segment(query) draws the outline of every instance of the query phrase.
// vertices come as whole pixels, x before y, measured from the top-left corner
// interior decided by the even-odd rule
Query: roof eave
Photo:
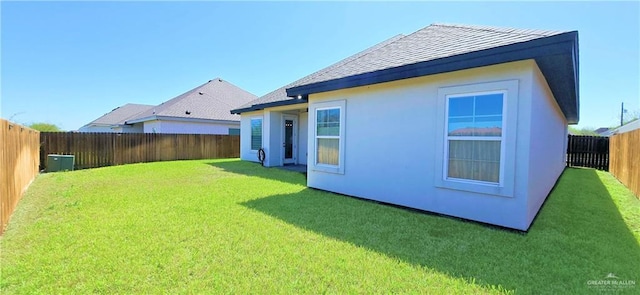
[[[536,60],[569,124],[576,124],[579,118],[578,65],[578,31],[573,31],[556,35],[508,45],[422,62],[320,82],[297,86],[286,89],[287,96],[296,97],[300,95],[306,98],[310,94],[362,86],[461,70],[510,62],[529,59]]]
[[[231,114],[239,114],[252,111],[262,110],[266,108],[281,106],[293,105],[298,104],[303,104],[308,102],[308,96],[305,95],[300,98],[296,98],[287,100],[273,102],[260,104],[256,104],[249,107],[230,110]]]
[[[161,120],[168,121],[166,120],[181,121],[196,122],[219,123],[227,123],[232,124],[240,122],[236,120],[217,119],[195,118],[182,117],[174,116],[167,116],[153,115],[148,117],[137,118],[133,120],[127,121],[123,124],[129,125],[150,121],[157,120]]]
[[[208,118],[193,118],[174,116],[157,116],[156,119],[162,121],[169,121],[190,122],[207,123],[228,124],[238,124],[240,120],[232,120]]]
[[[124,124],[132,124],[139,123],[147,121],[155,120],[157,119],[157,115],[151,115],[153,116],[142,117],[129,120],[125,121]]]

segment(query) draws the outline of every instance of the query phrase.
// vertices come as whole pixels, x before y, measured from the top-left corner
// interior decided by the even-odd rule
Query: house
[[[596,133],[600,135],[605,134],[611,130],[613,128],[605,127],[601,127],[593,131]]]
[[[640,129],[640,119],[636,119],[632,121],[627,123],[626,124],[614,129],[610,130],[610,132],[609,136],[611,136],[617,134],[629,132],[635,130]]]
[[[264,165],[269,167],[290,164],[306,164],[308,187],[477,221],[527,231],[564,168],[568,124],[576,124],[579,118],[578,67],[578,33],[444,24],[434,24],[408,35],[399,35],[230,111],[241,116],[241,159],[258,162],[257,153],[261,148],[265,153]]]
[[[125,118],[119,114],[125,114],[125,110],[121,110],[124,106],[113,111],[85,126],[94,126],[96,121],[108,123],[102,125],[98,128],[81,128],[80,132],[124,132],[151,133],[200,134],[239,134],[240,126],[240,116],[231,114],[230,110],[255,99],[256,96],[220,78],[216,78],[167,101],[156,106],[147,106],[135,108],[139,112]],[[134,112],[134,107],[127,107],[126,115]],[[103,117],[114,118],[114,120],[104,120]],[[142,105],[126,104],[136,106],[144,106]]]
[[[133,118],[138,114],[153,108],[153,105],[135,104],[130,103],[119,107],[117,107],[110,112],[83,126],[77,131],[82,132],[101,132],[136,133],[143,132],[142,125],[134,126],[125,124],[126,120]]]
[[[611,136],[614,129],[615,128],[604,127],[602,127],[595,130],[593,131],[599,136],[607,137]]]

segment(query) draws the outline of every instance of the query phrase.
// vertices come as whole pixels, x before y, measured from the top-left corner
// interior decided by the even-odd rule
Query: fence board
[[[40,169],[46,169],[46,155],[51,154],[60,154],[75,155],[75,169],[82,169],[143,162],[216,158],[234,158],[239,157],[239,135],[172,134],[146,134],[142,133],[130,134],[102,133],[80,133],[42,132],[41,137]]]
[[[0,222],[0,234],[3,233],[14,210],[18,202],[29,185],[37,175],[39,171],[38,167],[40,163],[39,149],[40,141],[40,132],[0,119]]]
[[[609,167],[609,137],[588,136],[569,135],[567,147],[567,166],[574,167],[588,167],[608,171]]]
[[[610,139],[610,172],[622,183],[626,186],[640,199],[640,129],[631,131],[613,135]]]

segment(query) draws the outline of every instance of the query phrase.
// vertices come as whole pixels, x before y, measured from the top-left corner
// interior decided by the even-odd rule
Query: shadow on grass
[[[249,176],[284,182],[292,184],[302,185],[306,185],[306,179],[304,174],[296,172],[288,171],[274,167],[264,167],[257,163],[246,161],[235,160],[233,161],[218,162],[214,161],[206,163],[211,166],[221,169],[227,172]]]
[[[296,194],[276,195],[243,203],[247,207],[280,219],[296,226],[319,234],[370,249],[415,265],[435,270],[452,276],[466,279],[487,287],[499,285],[508,290],[513,290],[519,293],[569,293],[601,292],[603,287],[590,285],[589,280],[606,280],[607,274],[613,273],[621,280],[640,280],[637,272],[640,259],[640,247],[596,171],[585,169],[567,169],[541,211],[535,223],[526,234],[514,232],[471,222],[387,206],[312,189],[306,189]],[[268,178],[260,166],[235,168],[236,163],[213,165],[235,172]],[[640,291],[638,286],[632,291]]]

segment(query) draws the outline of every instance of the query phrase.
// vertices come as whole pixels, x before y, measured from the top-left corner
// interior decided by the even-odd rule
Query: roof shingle
[[[294,83],[291,87],[326,81],[385,69],[457,55],[528,41],[563,33],[559,31],[549,31],[491,27],[485,26],[477,26],[442,24],[433,24],[411,34],[388,43],[384,46],[369,51],[363,55],[343,63],[339,66],[327,71],[324,71],[322,75],[308,76]]]
[[[242,109],[249,108],[254,105],[270,103],[292,99],[286,95],[286,89],[302,83],[303,81],[317,79],[324,76],[328,73],[340,68],[346,64],[369,53],[370,52],[385,46],[406,36],[400,34],[373,46],[365,50],[355,54],[332,65],[326,68],[320,70],[284,86],[273,91],[263,96],[238,107],[238,109]]]
[[[312,93],[347,87],[348,79],[364,79],[362,83],[380,83],[378,82],[367,82],[367,78],[385,72],[398,70],[403,71],[405,67],[434,63],[489,50],[494,50],[508,46],[520,46],[526,49],[530,41],[568,33],[561,31],[537,30],[450,24],[433,24],[406,36],[400,35],[385,41],[326,68],[278,89],[232,111],[234,113],[240,113],[252,110],[257,110],[277,104],[287,104],[304,103],[307,99],[297,100],[289,97],[298,94]],[[574,82],[570,83],[555,80],[550,83],[552,90],[558,90],[562,101],[560,105],[570,122],[577,122],[577,75]],[[563,69],[556,76],[564,77],[571,70]],[[541,66],[543,73],[559,69]],[[577,58],[572,71],[577,73]],[[395,78],[379,78],[383,81],[390,81]],[[577,33],[575,43],[575,53],[577,57]],[[361,82],[355,82],[351,85],[359,86],[367,84],[355,85]],[[555,64],[554,60],[544,65]],[[440,71],[433,69],[432,74]],[[492,64],[488,59],[485,63]],[[568,88],[575,87],[575,91]]]
[[[114,109],[110,112],[109,112],[86,125],[96,124],[111,125],[115,125],[124,124],[125,121],[141,113],[154,107],[151,105],[137,104],[133,104],[129,103]]]
[[[205,83],[178,96],[159,105],[153,107],[127,120],[127,122],[138,122],[155,116],[184,118],[205,119],[228,121],[240,121],[240,116],[231,114],[230,110],[246,103],[256,98],[256,96],[230,83],[219,78],[216,78]]]

